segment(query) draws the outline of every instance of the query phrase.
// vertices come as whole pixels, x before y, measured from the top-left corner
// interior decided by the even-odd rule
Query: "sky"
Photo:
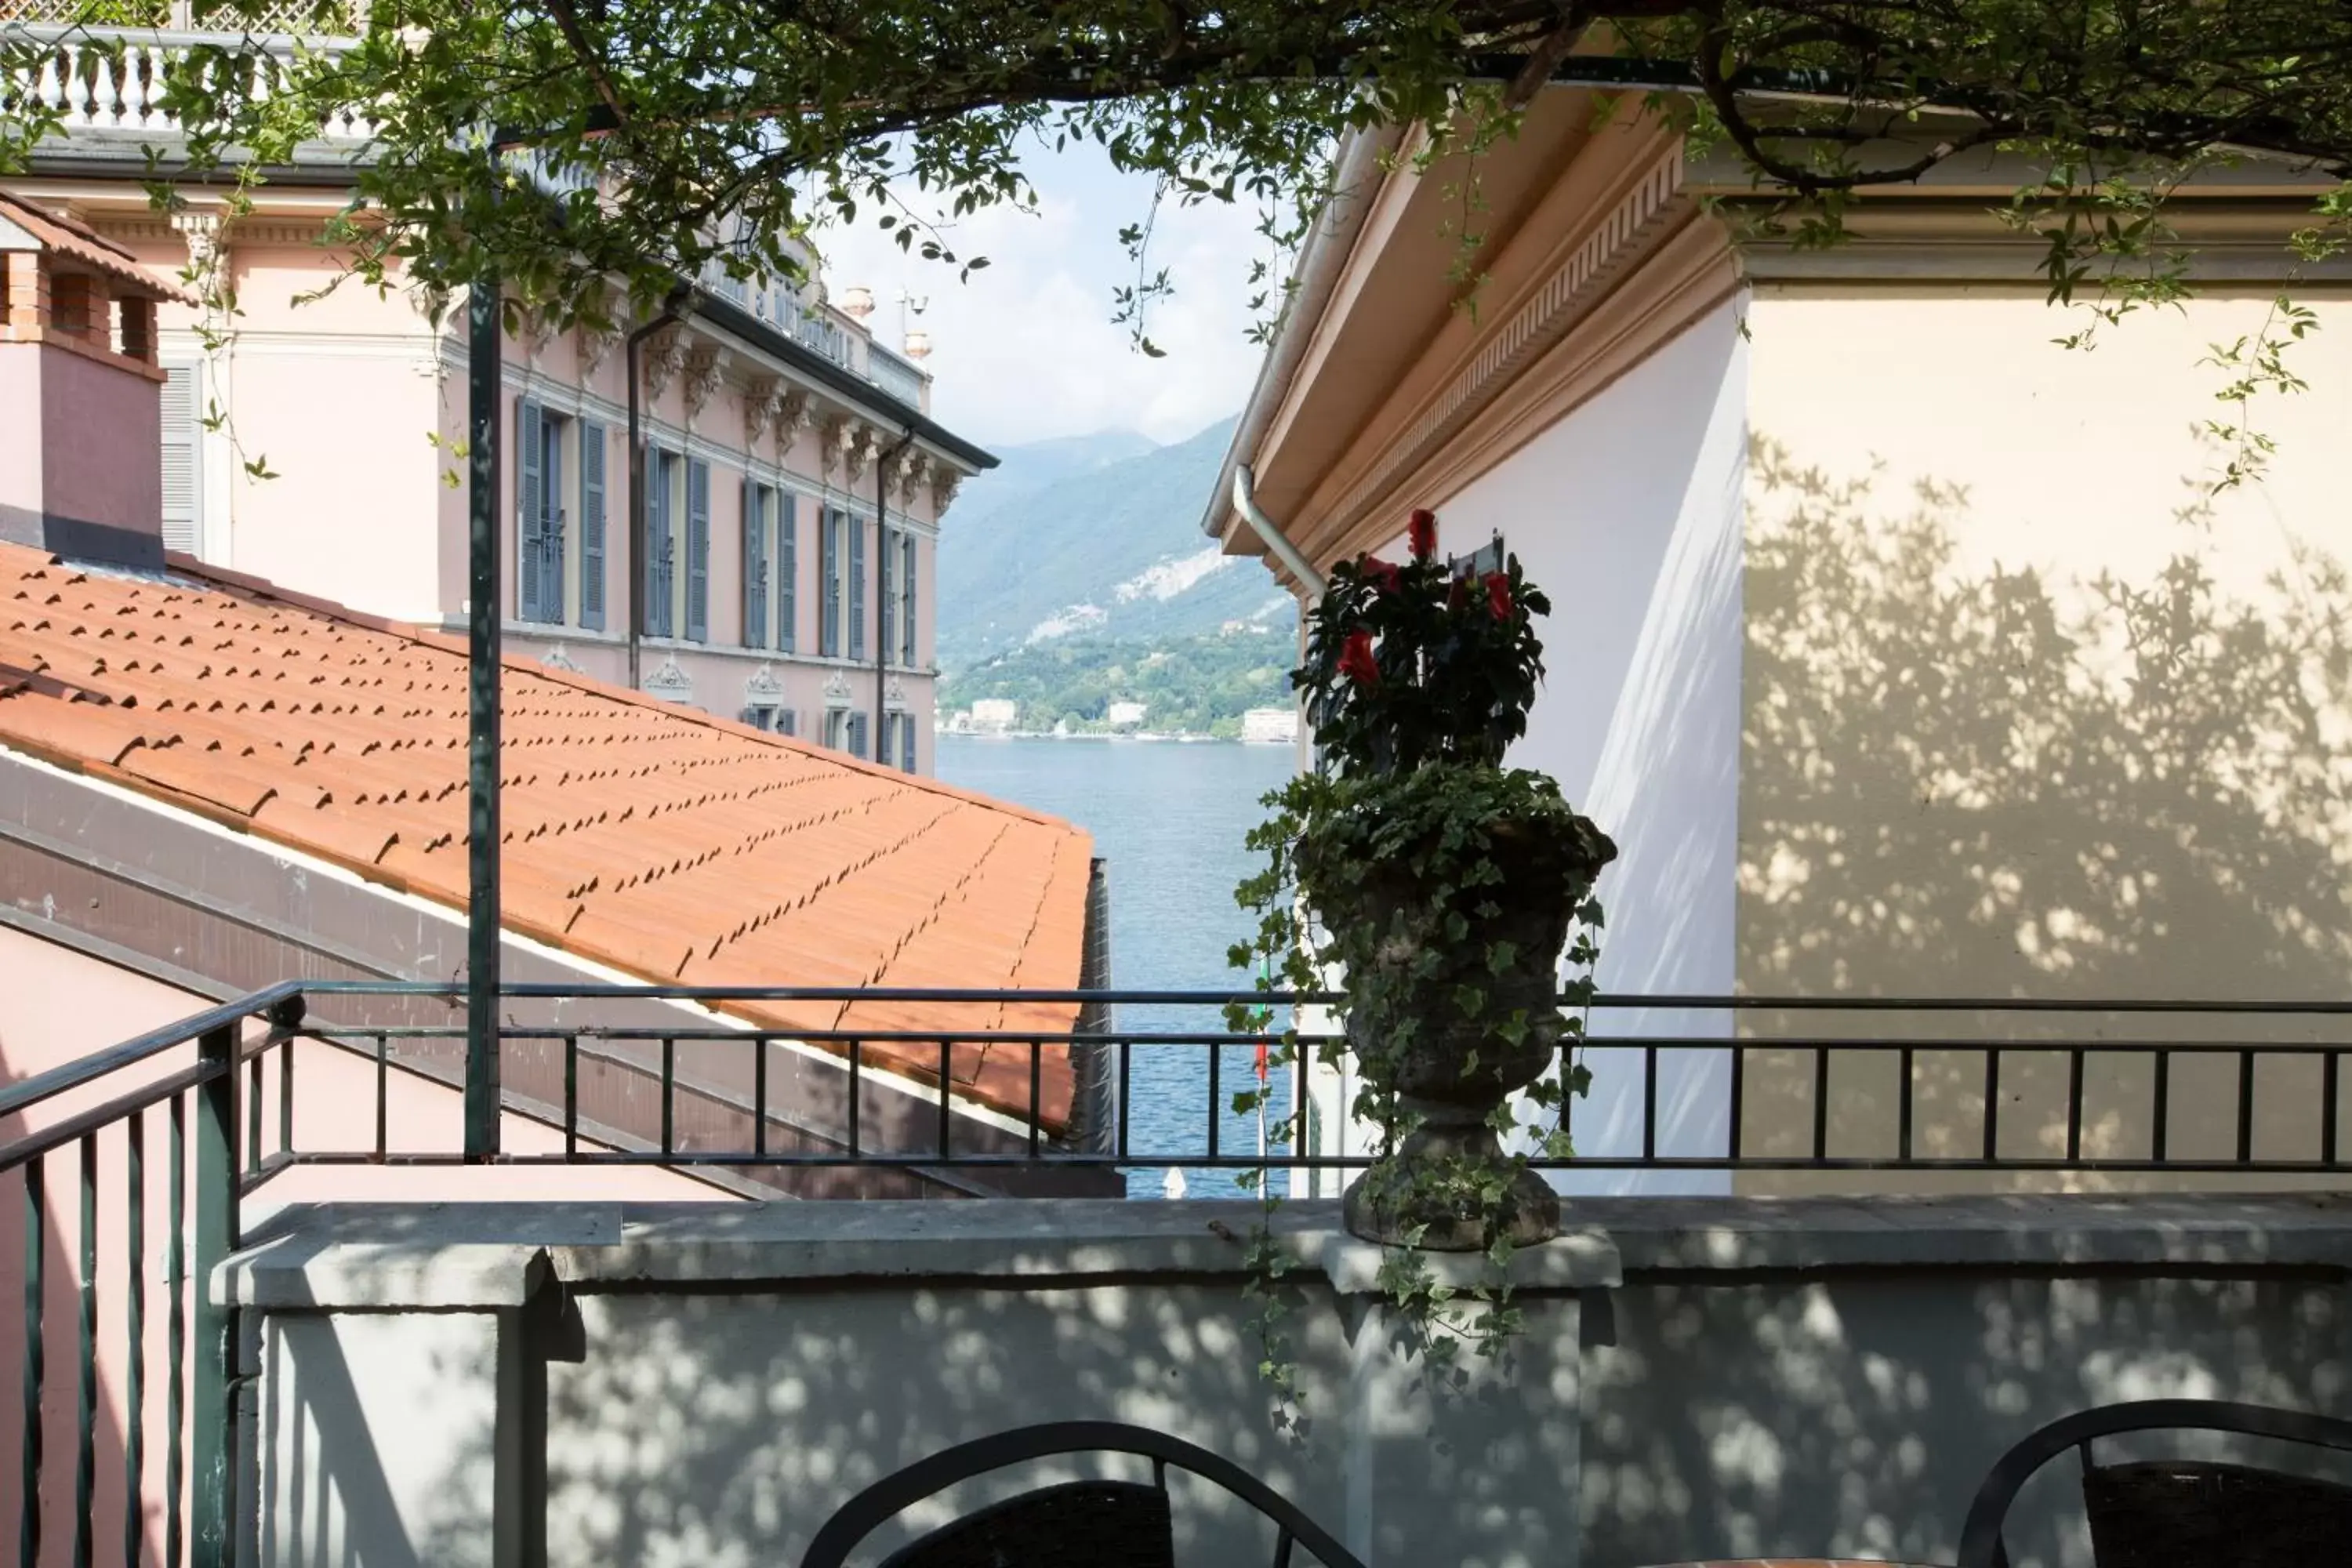
[[[990,265],[959,283],[956,268],[903,255],[887,234],[866,222],[816,234],[832,293],[860,283],[873,289],[877,307],[869,322],[878,342],[900,346],[900,295],[929,300],[919,323],[932,337],[933,416],[957,434],[994,447],[1111,429],[1135,430],[1161,444],[1180,440],[1239,410],[1248,395],[1262,352],[1249,338],[1250,259],[1263,251],[1255,209],[1214,204],[1161,210],[1153,236],[1152,265],[1169,268],[1175,291],[1152,303],[1146,328],[1166,357],[1150,359],[1132,347],[1128,328],[1115,323],[1113,290],[1136,276],[1118,232],[1150,214],[1150,182],[1116,173],[1097,148],[1073,148],[1060,154],[1041,149],[1025,165],[1041,200],[1035,214],[998,207],[942,226],[942,237],[961,259],[985,255]]]

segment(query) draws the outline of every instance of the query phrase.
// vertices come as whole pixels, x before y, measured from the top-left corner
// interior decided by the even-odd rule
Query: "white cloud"
[[[1150,306],[1147,329],[1166,357],[1152,360],[1133,348],[1127,328],[1113,323],[1113,289],[1134,279],[1118,231],[1150,211],[1150,181],[1116,174],[1097,149],[1034,155],[1027,168],[1042,199],[1036,214],[992,208],[943,231],[961,259],[984,255],[991,264],[959,284],[954,268],[905,256],[887,233],[866,223],[819,233],[830,288],[862,283],[875,290],[877,336],[895,345],[900,338],[900,294],[929,299],[920,322],[933,339],[934,416],[950,427],[984,444],[1009,445],[1111,428],[1135,429],[1160,442],[1180,439],[1239,409],[1248,394],[1262,352],[1249,338],[1249,260],[1264,249],[1253,210],[1213,204],[1160,211],[1150,261],[1168,269],[1175,292]]]

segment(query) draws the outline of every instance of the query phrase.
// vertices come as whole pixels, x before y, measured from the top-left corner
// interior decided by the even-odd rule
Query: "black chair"
[[[1117,1451],[1153,1460],[1152,1483],[1093,1479],[1045,1487],[975,1511],[939,1529],[889,1555],[882,1568],[1173,1568],[1173,1532],[1165,1478],[1170,1466],[1198,1475],[1240,1498],[1277,1527],[1273,1568],[1289,1568],[1294,1543],[1302,1544],[1327,1568],[1364,1568],[1360,1561],[1286,1500],[1231,1461],[1192,1445],[1146,1428],[1111,1422],[1068,1422],[1022,1427],[954,1447],[884,1479],[853,1497],[822,1527],[802,1561],[802,1568],[843,1568],[849,1554],[869,1533],[909,1506],[962,1480],[1019,1463],[1065,1454]]]
[[[1977,1493],[1963,1527],[1958,1568],[2010,1568],[2001,1530],[2019,1490],[2044,1464],[2071,1447],[2080,1450],[2086,1508],[2097,1568],[2318,1568],[2352,1562],[2352,1487],[2264,1469],[2204,1461],[2162,1460],[2101,1466],[2090,1447],[2095,1438],[2150,1430],[2203,1430],[2241,1434],[2352,1452],[2352,1421],[2235,1403],[2175,1399],[2128,1403],[2084,1412],[2046,1426],[2014,1447],[1998,1461]]]

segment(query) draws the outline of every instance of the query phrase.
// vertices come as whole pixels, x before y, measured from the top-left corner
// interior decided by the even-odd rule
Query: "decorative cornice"
[[[930,483],[933,515],[935,519],[943,516],[954,499],[964,477],[961,473],[944,465],[935,465]]]
[[[754,450],[774,424],[786,393],[787,383],[778,376],[754,376],[748,384],[742,397],[746,450]]]
[[[886,707],[903,710],[908,704],[908,697],[902,680],[894,675],[887,682],[885,691]]]
[[[1554,347],[1610,293],[1647,250],[1695,213],[1695,204],[1684,192],[1685,155],[1677,143],[1652,161],[1616,204],[1587,227],[1585,237],[1493,329],[1466,363],[1427,401],[1400,433],[1380,437],[1380,457],[1325,514],[1314,548],[1349,533],[1373,508],[1386,504],[1401,479],[1424,464],[1533,362]]]
[[[216,265],[224,247],[223,222],[220,213],[205,210],[179,211],[171,215],[171,227],[182,236],[186,245],[192,267],[201,275]]]
[[[846,677],[840,669],[835,669],[824,684],[823,692],[827,699],[845,700],[852,696],[852,689]]]
[[[540,662],[548,668],[569,673],[584,673],[582,667],[570,657],[564,644],[558,641],[542,655]]]
[[[845,484],[855,484],[863,477],[877,444],[877,433],[863,421],[846,414],[837,414],[824,419],[823,464],[828,477],[836,466],[844,472]]]
[[[761,703],[782,695],[784,689],[782,683],[777,679],[772,663],[763,661],[745,679],[744,690],[748,705]]]
[[[693,680],[678,665],[674,655],[666,656],[661,665],[644,679],[642,689],[648,694],[668,701],[690,702],[693,693]]]

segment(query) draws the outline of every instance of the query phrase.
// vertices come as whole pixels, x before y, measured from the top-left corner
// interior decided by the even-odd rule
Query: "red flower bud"
[[[1359,570],[1363,579],[1385,592],[1394,593],[1400,590],[1402,584],[1402,571],[1396,564],[1367,555],[1360,560]]]
[[[1497,572],[1486,574],[1483,580],[1487,594],[1488,605],[1493,616],[1498,620],[1509,620],[1514,608],[1510,580],[1505,573]]]
[[[1418,562],[1431,559],[1436,548],[1436,515],[1427,509],[1417,509],[1411,513],[1408,531],[1412,557]]]
[[[1377,684],[1379,673],[1374,658],[1372,639],[1370,632],[1360,630],[1349,635],[1344,646],[1339,663],[1339,672],[1360,685],[1367,687]]]

